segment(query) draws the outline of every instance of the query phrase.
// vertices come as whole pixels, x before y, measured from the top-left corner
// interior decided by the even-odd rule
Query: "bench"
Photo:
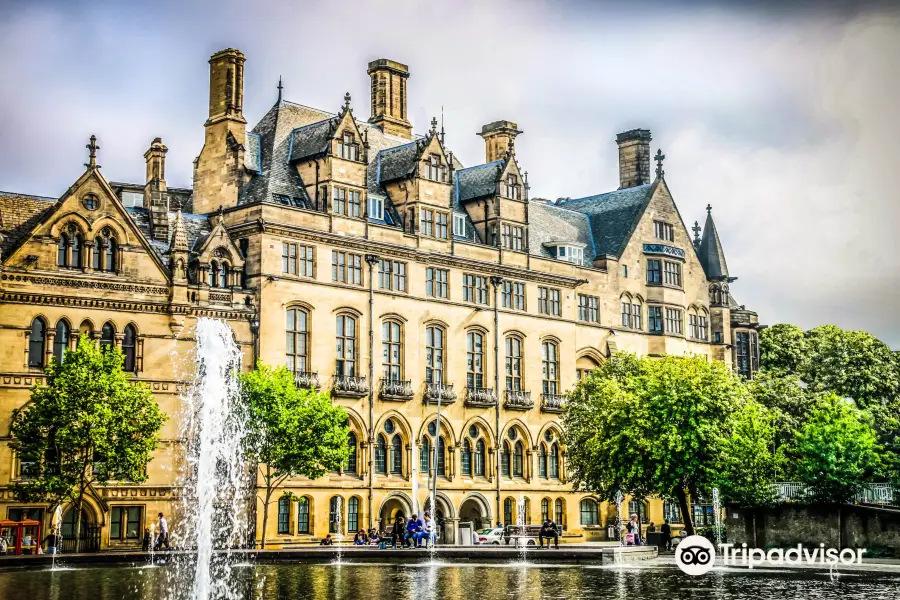
[[[503,538],[506,545],[523,546],[533,546],[537,545],[542,525],[511,525],[504,528]],[[557,535],[561,535],[560,527],[556,528]]]

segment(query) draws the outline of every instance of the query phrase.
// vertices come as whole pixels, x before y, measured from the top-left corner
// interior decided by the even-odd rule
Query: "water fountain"
[[[149,525],[150,539],[149,551],[150,557],[150,564],[152,567],[155,563],[155,555],[156,537],[155,530],[156,524],[151,522],[150,527]]]
[[[517,524],[519,528],[520,535],[524,534],[526,503],[525,495],[521,495],[517,501]],[[523,567],[527,565],[527,540],[521,536],[517,542],[519,549],[519,560]]]
[[[343,540],[342,527],[342,497],[336,495],[335,500],[335,510],[336,510],[334,519],[335,529],[335,539],[336,557],[332,564],[338,566],[342,565],[342,544]]]
[[[51,522],[51,526],[52,532],[55,537],[55,551],[52,558],[52,564],[51,569],[56,570],[56,555],[59,553],[61,540],[62,510],[62,505],[57,505],[54,512],[54,516]]]
[[[246,432],[245,421],[241,409],[237,374],[240,368],[241,352],[235,342],[232,330],[222,321],[201,317],[196,323],[194,356],[196,363],[196,376],[182,397],[181,438],[184,442],[186,461],[181,474],[183,493],[179,526],[172,527],[172,536],[178,546],[196,550],[195,560],[177,564],[168,574],[174,598],[189,597],[193,600],[236,600],[241,597],[231,566],[232,548],[246,546],[249,517],[249,475],[243,451],[243,440]]]
[[[716,541],[715,546],[716,550],[720,548],[723,541],[721,517],[722,509],[718,487],[714,487],[712,491],[712,498],[714,515],[713,516],[714,520],[715,538]]]
[[[616,491],[616,520],[615,529],[617,538],[622,546],[625,542],[623,535],[622,534],[623,521],[622,516],[622,504],[624,501],[624,497],[621,491]]]

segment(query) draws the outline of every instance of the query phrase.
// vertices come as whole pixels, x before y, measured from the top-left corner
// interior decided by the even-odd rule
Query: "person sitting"
[[[368,543],[371,545],[379,545],[380,541],[380,537],[374,528],[371,528],[368,533]]]
[[[427,547],[430,540],[433,546],[434,544],[434,524],[427,510],[424,514],[424,520],[420,529],[417,539],[419,547]]]
[[[552,520],[549,519],[544,521],[539,532],[539,548],[544,549],[544,539],[547,539],[547,549],[550,549],[550,540],[553,539],[555,549],[558,549],[559,538],[558,531],[555,524]]]
[[[367,541],[367,537],[365,531],[361,528],[355,535],[353,541],[354,545],[366,545]]]
[[[331,535],[330,533],[326,535],[326,537],[321,540],[320,545],[323,546],[329,546],[333,545],[333,540]]]
[[[408,548],[411,545],[417,545],[417,536],[423,526],[423,522],[417,518],[417,514],[413,514],[406,527],[405,544]]]
[[[404,537],[406,526],[405,520],[402,515],[398,514],[391,530],[391,543],[394,548],[398,548],[398,542],[405,542]]]

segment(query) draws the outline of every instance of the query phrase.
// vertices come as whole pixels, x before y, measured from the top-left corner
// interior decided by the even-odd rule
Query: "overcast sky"
[[[283,75],[286,99],[335,112],[349,90],[357,117],[368,118],[367,61],[384,56],[410,65],[409,112],[415,130],[424,133],[432,116],[443,112],[448,145],[467,166],[484,160],[483,142],[474,132],[497,118],[515,121],[524,132],[515,145],[521,166],[529,171],[533,197],[579,197],[617,188],[615,133],[638,126],[652,129],[654,147],[666,153],[665,176],[688,227],[712,204],[738,300],[757,311],[763,323],[792,322],[807,328],[826,323],[869,331],[900,350],[900,115],[900,8],[890,3],[799,2],[784,10],[781,2],[755,2],[745,9],[721,8],[704,1],[618,3],[499,1],[405,2],[277,2],[263,1],[144,2],[0,0],[0,190],[58,197],[82,173],[88,135],[99,136],[101,170],[109,180],[144,182],[143,153],[156,135],[168,145],[167,179],[170,186],[190,186],[191,162],[201,148],[208,95],[208,56],[223,47],[237,47],[246,54],[245,115],[252,126],[275,101],[277,78]]]

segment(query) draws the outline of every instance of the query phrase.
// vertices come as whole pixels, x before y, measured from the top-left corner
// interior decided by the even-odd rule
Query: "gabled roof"
[[[587,215],[550,204],[541,202],[530,202],[528,206],[529,238],[529,248],[531,254],[538,255],[549,258],[556,258],[548,246],[558,243],[572,243],[584,246],[584,266],[590,266],[594,258],[593,243],[589,219]]]
[[[649,203],[657,184],[648,184],[627,188],[584,198],[567,200],[556,204],[561,207],[582,213],[588,217],[596,256],[610,255],[618,258],[624,249],[641,216]]]
[[[455,171],[454,188],[456,202],[464,202],[478,198],[496,195],[498,188],[499,180],[504,164],[504,160],[499,160],[483,164]]]
[[[294,162],[314,156],[320,155],[326,152],[330,142],[334,136],[338,121],[338,117],[334,117],[297,128],[292,131],[290,141],[290,154],[289,161]]]
[[[168,230],[171,234],[166,242],[153,240],[150,234],[151,228],[150,216],[147,208],[126,208],[127,213],[140,231],[149,242],[152,249],[163,264],[168,264],[168,257],[176,230],[178,211],[168,211]],[[182,224],[188,248],[194,248],[200,239],[204,239],[210,233],[210,225],[207,216],[186,213],[182,213]]]
[[[376,157],[376,165],[377,181],[382,184],[392,181],[409,177],[415,174],[419,157],[424,145],[422,139],[398,146],[381,150]]]
[[[0,191],[0,245],[0,249],[4,260],[26,239],[34,228],[53,207],[57,199],[46,197],[4,192]]]
[[[704,227],[701,241],[698,248],[698,256],[705,273],[708,279],[724,279],[729,278],[729,275],[725,258],[720,239],[711,214],[711,207],[707,207],[708,214]]]

